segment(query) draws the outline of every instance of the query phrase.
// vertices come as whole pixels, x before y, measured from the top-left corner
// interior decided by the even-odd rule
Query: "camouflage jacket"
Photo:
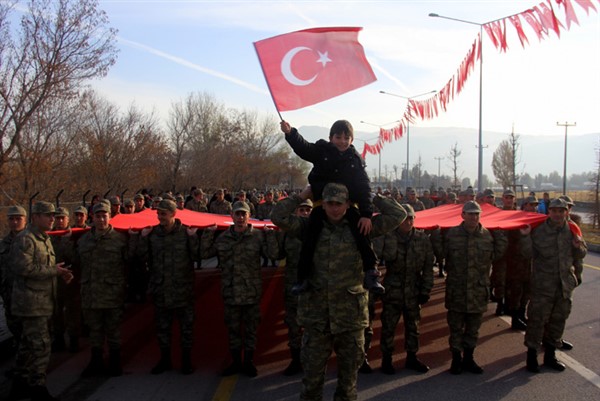
[[[220,202],[216,200],[212,202],[211,202],[209,206],[209,209],[210,213],[216,214],[227,215],[231,215],[232,211],[232,204],[228,201],[224,200]]]
[[[283,253],[279,256],[286,259],[285,268],[285,288],[291,288],[297,281],[298,264],[300,257],[300,253],[302,246],[302,241],[296,237],[284,233],[283,238]]]
[[[198,212],[208,212],[207,205],[205,201],[204,200],[198,201],[193,198],[186,202],[186,203],[184,208],[190,210]]]
[[[521,236],[521,247],[524,257],[533,258],[532,268],[531,289],[534,294],[553,297],[559,284],[564,298],[571,299],[573,290],[579,283],[574,265],[575,261],[583,259],[587,252],[587,247],[583,240],[579,248],[573,246],[572,241],[574,237],[567,223],[559,227],[553,225],[549,219],[534,229],[529,236]]]
[[[52,316],[56,292],[56,281],[58,274],[54,251],[49,236],[32,226],[19,233],[15,238],[11,246],[11,256],[13,260],[12,271],[14,280],[12,291],[12,313],[17,316]]]
[[[486,311],[489,298],[490,274],[492,262],[502,257],[507,247],[507,241],[502,230],[497,230],[492,233],[481,225],[472,233],[464,229],[464,222],[459,225],[449,229],[445,235],[444,244],[445,267],[447,271],[445,305],[448,310],[466,313],[482,313]]]
[[[261,253],[272,259],[278,258],[279,250],[276,233],[272,230],[264,231],[256,229],[249,224],[247,230],[243,233],[236,233],[233,226],[224,231],[215,240],[215,230],[204,230],[201,239],[201,258],[207,258],[218,256],[221,269],[221,290],[224,303],[230,305],[246,305],[259,303],[262,295]]]
[[[300,295],[298,314],[299,323],[307,328],[323,331],[330,329],[332,334],[361,329],[368,326],[368,292],[363,287],[364,275],[362,261],[353,235],[345,218],[338,226],[325,221],[316,246],[314,258],[314,273],[309,280],[311,289]],[[295,195],[277,203],[271,217],[272,221],[289,235],[302,239],[308,232],[308,218],[297,216],[293,213],[303,200]],[[376,237],[394,229],[406,218],[406,212],[396,201],[375,196],[374,203],[382,213],[373,218],[372,237]]]
[[[175,225],[172,230],[168,232],[160,225],[154,226],[152,232],[146,237],[141,237],[135,253],[147,262],[150,274],[149,283],[149,289],[155,303],[158,307],[171,308],[186,306],[193,303],[194,296],[193,292],[195,276],[194,271],[194,261],[198,261],[199,255],[199,237],[195,234],[190,237],[187,233],[187,226],[183,225],[179,219],[175,219]]]
[[[123,307],[124,301],[126,278],[126,265],[131,256],[130,243],[126,234],[117,231],[110,225],[108,230],[99,235],[94,227],[79,239],[76,257],[78,263],[81,267],[81,292],[82,308],[101,309]]]
[[[15,235],[9,232],[0,242],[0,294],[7,304],[10,302],[10,298],[12,291],[13,279],[12,266],[14,263],[10,251],[12,242],[14,241]]]
[[[419,199],[422,203],[424,205],[425,209],[430,209],[435,207],[436,206],[434,201],[430,198],[421,198],[423,199]]]
[[[384,282],[386,290],[383,300],[402,302],[407,306],[415,308],[418,304],[417,295],[429,296],[433,285],[433,261],[434,257],[431,243],[427,234],[421,230],[413,228],[406,236],[398,229],[386,234],[384,238],[383,257],[386,262],[386,272]]]
[[[421,201],[417,199],[413,202],[407,200],[402,203],[406,204],[411,205],[413,208],[415,212],[425,210],[426,208],[422,201]]]
[[[256,209],[256,218],[260,220],[271,219],[271,217],[272,211],[277,203],[277,202],[274,201],[269,203],[265,202],[259,203]]]

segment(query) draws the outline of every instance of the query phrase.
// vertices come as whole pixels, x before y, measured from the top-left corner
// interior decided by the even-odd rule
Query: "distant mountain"
[[[417,162],[420,154],[423,169],[437,176],[438,164],[436,157],[447,157],[452,146],[456,143],[461,151],[459,171],[463,173],[462,177],[470,177],[473,183],[477,175],[478,153],[477,149],[478,139],[478,130],[453,127],[445,128],[427,128],[411,126],[409,135],[410,165],[414,166]],[[518,133],[520,148],[518,152],[521,161],[517,166],[518,172],[529,173],[532,177],[539,173],[546,175],[556,170],[562,177],[564,154],[564,135],[531,135]],[[567,175],[597,170],[597,154],[600,144],[600,132],[580,135],[568,134],[567,143]],[[406,163],[406,137],[385,145],[381,157],[382,175],[386,165],[391,172],[394,165],[401,167]],[[508,139],[510,133],[489,132],[485,131],[482,136],[484,145],[483,160],[483,173],[493,180],[491,164],[493,155],[501,141]],[[303,126],[298,129],[306,139],[313,142],[319,139],[328,139],[329,128],[317,126]],[[355,146],[360,153],[363,148],[363,139],[372,144],[376,142],[378,131],[361,131],[355,128]],[[378,156],[367,155],[368,172],[371,174],[378,167]],[[440,174],[451,175],[450,162],[446,159],[440,162]]]

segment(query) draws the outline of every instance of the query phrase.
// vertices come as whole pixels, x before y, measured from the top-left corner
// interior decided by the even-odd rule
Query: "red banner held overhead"
[[[366,85],[377,80],[365,56],[363,48],[358,41],[358,33],[363,28],[353,27],[333,27],[308,29],[285,34],[259,41],[254,43],[255,48],[276,107],[278,111],[294,110],[321,102]]]

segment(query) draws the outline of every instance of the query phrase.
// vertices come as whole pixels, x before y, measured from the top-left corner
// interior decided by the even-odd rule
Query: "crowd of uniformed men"
[[[313,290],[301,295],[305,302],[292,295],[302,240],[302,227],[313,206],[307,190],[289,195],[281,191],[240,191],[233,196],[219,188],[210,199],[200,188],[192,188],[188,197],[166,193],[153,197],[143,191],[128,199],[94,197],[89,207],[79,206],[71,210],[41,201],[34,204],[29,215],[22,206],[10,206],[7,214],[9,231],[0,244],[1,291],[9,330],[13,333],[16,354],[10,398],[55,399],[47,391],[45,379],[51,351],[80,351],[79,339],[85,330],[91,347],[90,362],[81,370],[84,377],[107,374],[121,376],[120,328],[125,302],[144,302],[149,293],[155,308],[156,335],[162,356],[150,372],[157,375],[171,368],[171,325],[177,318],[181,332],[181,373],[193,373],[192,357],[194,309],[194,268],[200,268],[202,259],[218,256],[231,362],[222,374],[243,373],[251,377],[258,375],[253,360],[257,339],[262,289],[261,267],[285,259],[285,322],[288,327],[291,361],[283,374],[294,375],[304,370],[302,399],[318,399],[323,383],[322,363],[314,363],[315,356],[328,358],[322,342],[332,341],[338,357],[338,386],[335,399],[356,399],[356,371],[371,373],[366,354],[371,342],[375,301],[382,299],[381,332],[382,372],[394,375],[394,339],[399,319],[404,318],[405,367],[424,374],[430,368],[418,359],[420,310],[429,300],[436,264],[440,277],[445,277],[447,317],[452,374],[484,372],[473,358],[483,315],[490,301],[497,302],[496,315],[510,314],[513,329],[525,331],[526,369],[539,373],[537,352],[544,347],[544,365],[558,371],[566,368],[555,356],[556,348],[569,349],[573,345],[561,339],[571,307],[573,289],[580,284],[586,246],[570,212],[573,202],[568,196],[551,200],[546,192],[540,202],[532,192],[519,206],[525,211],[548,214],[547,220],[537,227],[510,231],[488,230],[480,224],[481,203],[497,204],[493,190],[477,194],[470,188],[457,194],[450,191],[425,191],[417,198],[416,190],[408,188],[405,197],[399,190],[376,190],[375,199],[383,216],[373,244],[381,264],[385,264],[384,295],[369,294],[344,273],[345,257],[355,257],[356,252],[345,253],[343,231],[338,244],[333,234],[327,239],[337,254],[331,257],[327,248],[317,248],[315,262],[333,257],[339,262],[331,271],[317,270]],[[461,203],[463,223],[450,229],[425,231],[413,227],[418,211],[442,205]],[[218,235],[215,225],[198,233],[196,228],[186,227],[176,217],[177,209],[232,215],[233,226]],[[160,224],[142,230],[123,232],[113,229],[110,220],[120,213],[135,213],[155,208]],[[345,334],[358,332],[365,340],[359,355],[345,355]],[[248,218],[272,219],[282,230],[259,230],[250,225]],[[509,189],[501,195],[501,209],[517,210],[515,193]],[[343,191],[335,189],[329,195],[324,191],[323,202],[337,204],[349,202]],[[359,311],[344,306],[347,293],[359,298]],[[321,331],[326,318],[332,333]],[[108,349],[108,361],[103,360],[105,343]],[[65,235],[47,235],[52,230]],[[335,291],[328,300],[325,291]]]

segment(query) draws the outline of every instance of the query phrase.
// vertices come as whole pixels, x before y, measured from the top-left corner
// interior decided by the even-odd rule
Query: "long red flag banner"
[[[520,13],[482,25],[483,28],[493,44],[500,52],[508,51],[507,34],[508,29],[514,29],[522,47],[530,42],[525,30],[524,26],[532,30],[539,41],[546,39],[553,33],[560,37],[560,33],[571,28],[572,23],[580,25],[572,3],[576,4],[589,15],[591,11],[598,12],[594,2],[600,4],[600,0],[546,0],[531,8]],[[416,118],[423,120],[434,119],[441,111],[446,111],[448,103],[462,91],[467,80],[481,56],[482,38],[478,35],[455,73],[449,80],[435,95],[423,100],[409,100],[399,124],[395,127],[388,129],[381,128],[377,142],[373,144],[365,143],[362,153],[363,159],[368,153],[379,154],[385,143],[400,139],[404,134],[408,122],[413,123]]]
[[[365,56],[363,47],[358,41],[359,27],[333,27],[308,29],[289,33],[258,41],[254,45],[273,100],[278,111],[294,110],[318,103],[374,82],[376,78]]]

